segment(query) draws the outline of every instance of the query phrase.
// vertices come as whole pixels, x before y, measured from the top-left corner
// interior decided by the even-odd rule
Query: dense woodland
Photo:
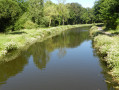
[[[65,3],[65,1],[63,0],[58,0],[58,4],[56,4],[49,0],[43,1],[45,0],[0,0],[0,32],[13,31],[23,29],[28,29],[40,27],[48,27],[52,26],[65,25],[82,24],[104,22],[108,29],[109,28],[116,28],[119,22],[119,0],[100,0],[96,1],[94,7],[92,8],[83,8],[80,4],[76,3]]]
[[[119,0],[97,0],[95,3],[94,7],[92,8],[94,8],[94,12],[95,18],[103,22],[104,24],[105,22],[106,27],[109,29],[116,29],[119,23]]]
[[[63,1],[58,1],[58,4],[56,4],[52,2],[49,0],[45,1],[41,0],[0,0],[0,30],[1,32],[6,31],[12,30],[13,31],[27,28],[28,29],[40,27],[46,27],[62,25],[72,24],[89,23],[93,23],[94,21],[94,19],[93,12],[91,8],[83,8],[80,4],[76,3],[71,3],[65,4],[65,2]]]

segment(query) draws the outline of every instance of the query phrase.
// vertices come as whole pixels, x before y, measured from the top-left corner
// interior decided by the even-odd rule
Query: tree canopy
[[[95,12],[94,13],[96,17],[104,22],[107,28],[111,28],[115,29],[119,23],[118,22],[119,17],[118,19],[119,15],[119,0],[99,0],[95,2],[94,9]]]
[[[48,27],[52,26],[72,24],[79,24],[92,23],[94,22],[94,18],[93,9],[89,8],[83,8],[80,4],[76,3],[71,3],[65,4],[65,0],[58,0],[58,4],[56,4],[49,0],[14,0],[0,0],[0,28],[1,26],[0,32],[3,32],[11,30],[14,31],[14,30],[18,30],[26,28],[31,28],[45,26],[45,27],[50,26]]]

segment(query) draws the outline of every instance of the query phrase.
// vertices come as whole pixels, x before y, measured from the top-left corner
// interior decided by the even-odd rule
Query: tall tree
[[[57,5],[51,2],[52,1],[47,1],[44,6],[44,13],[45,17],[47,17],[49,21],[49,28],[51,25],[52,21],[54,18],[55,16],[55,19],[58,15],[57,9]]]
[[[94,18],[93,9],[89,8],[84,8],[84,10],[81,16],[81,17],[87,25],[88,22],[89,23],[93,23]]]
[[[43,16],[43,5],[44,1],[42,0],[29,0],[29,13],[33,22],[39,24],[40,24]]]
[[[0,0],[0,31],[4,31],[5,29],[13,25],[17,19],[18,19],[21,14],[22,10],[17,2],[16,2],[12,0]],[[12,26],[11,29],[13,29]]]
[[[58,0],[58,10],[59,16],[58,21],[59,19],[59,25],[60,25],[62,21],[63,24],[63,26],[69,17],[69,11],[66,5],[65,4],[66,0]]]
[[[72,24],[78,24],[80,21],[81,12],[82,6],[80,4],[76,3],[70,3],[72,4],[67,4],[69,11],[69,16],[70,16],[68,20],[69,23]]]
[[[117,0],[99,0],[95,3],[95,7],[94,7],[96,12],[96,9],[98,13],[100,13],[100,15],[102,19],[106,25],[107,28],[111,28],[115,29],[117,25],[116,21],[119,16],[119,1]],[[98,8],[98,11],[97,9]]]
[[[69,11],[65,4],[61,3],[59,3],[58,6],[59,19],[59,25],[60,25],[62,21],[63,24],[63,26],[69,17]]]

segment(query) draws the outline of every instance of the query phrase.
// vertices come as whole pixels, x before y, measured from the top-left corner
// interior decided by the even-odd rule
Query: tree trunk
[[[73,25],[75,25],[75,21],[74,20]]]
[[[67,24],[68,26],[69,22],[67,19]]]
[[[64,24],[64,17],[63,19],[63,26]]]
[[[59,20],[59,24],[60,26],[60,22]]]
[[[51,25],[51,19],[50,17],[49,26],[50,28]]]

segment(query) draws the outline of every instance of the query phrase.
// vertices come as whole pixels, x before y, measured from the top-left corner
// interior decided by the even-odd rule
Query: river
[[[105,82],[105,76],[104,69],[100,61],[98,56],[96,55],[95,51],[92,47],[92,40],[90,39],[88,31],[90,27],[81,27],[83,28],[78,28],[72,29],[65,31],[61,34],[54,37],[48,39],[42,42],[36,42],[25,51],[20,54],[17,58],[9,62],[0,64],[0,90],[112,90],[113,85],[111,85]]]

